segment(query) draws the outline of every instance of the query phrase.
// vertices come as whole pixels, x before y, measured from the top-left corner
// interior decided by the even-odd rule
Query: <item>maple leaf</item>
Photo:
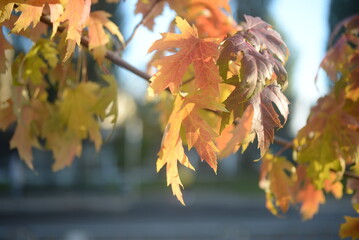
[[[306,126],[299,131],[295,143],[295,147],[297,150],[297,162],[308,164],[308,174],[314,183],[318,188],[322,188],[324,181],[330,177],[330,173],[333,169],[339,172],[345,171],[343,165],[352,163],[356,161],[359,141],[359,135],[358,131],[359,127],[358,120],[348,112],[345,106],[345,100],[343,96],[336,97],[331,94],[319,99],[317,105],[313,107]]]
[[[85,27],[90,13],[91,0],[67,0],[67,5],[66,3],[64,12],[61,16],[57,21],[60,22],[67,22],[68,24],[66,34],[67,48],[65,56],[63,60],[65,62],[71,55],[75,49],[76,45],[80,46],[81,37],[82,31]]]
[[[216,37],[223,38],[229,33],[233,31],[237,28],[236,22],[223,11],[224,8],[230,14],[230,7],[227,0],[172,0],[168,2],[170,7],[176,11],[179,16],[182,16],[190,22],[194,24],[198,27],[200,36],[207,37]]]
[[[342,197],[343,193],[343,184],[338,180],[338,176],[336,173],[332,172],[331,171],[329,178],[324,181],[324,188],[327,193],[331,192],[334,196],[336,199],[340,199]]]
[[[220,138],[217,139],[217,145],[219,149],[219,158],[224,158],[236,152],[249,134],[252,128],[252,122],[254,111],[253,106],[249,105],[245,111],[242,117],[235,120],[235,125],[228,125],[222,132]]]
[[[101,136],[99,132],[99,127],[95,119],[94,107],[98,101],[98,97],[99,85],[91,82],[87,82],[78,84],[74,89],[66,89],[63,94],[63,99],[60,103],[60,107],[59,110],[62,117],[63,121],[66,125],[67,129],[74,132],[80,139],[84,139],[88,137],[93,141],[97,151],[102,144],[102,140]]]
[[[99,99],[95,105],[94,108],[94,112],[103,120],[109,116],[113,116],[112,122],[114,125],[117,121],[118,113],[118,89],[116,79],[111,75],[103,75],[102,77],[104,80],[108,85],[100,89],[100,94]]]
[[[105,27],[110,33],[115,35],[121,43],[124,43],[124,39],[117,26],[113,22],[109,20],[110,14],[104,11],[96,11],[90,13],[90,16],[88,20],[89,44],[89,50],[94,50],[94,58],[100,62],[104,61],[106,50],[106,45],[110,40],[109,36],[105,33]]]
[[[6,20],[10,18],[14,5],[14,3],[12,2],[1,1],[0,4],[0,23],[1,23]]]
[[[171,185],[173,193],[184,206],[184,202],[180,188],[183,186],[179,177],[178,171],[177,160],[183,165],[193,170],[194,170],[193,166],[190,163],[186,155],[185,155],[180,136],[180,130],[181,124],[185,116],[185,112],[180,110],[182,106],[181,102],[182,100],[180,96],[175,99],[174,108],[170,117],[164,133],[160,151],[158,155],[159,157],[156,163],[157,169],[157,173],[165,164],[166,166],[167,186]]]
[[[234,35],[226,39],[222,45],[222,49],[219,57],[217,61],[221,77],[226,81],[230,77],[234,75],[239,75],[239,80],[248,84],[248,91],[246,97],[250,97],[256,90],[259,91],[266,85],[273,83],[279,83],[284,89],[287,84],[287,73],[283,66],[288,55],[288,51],[286,46],[278,33],[272,29],[270,25],[266,23],[259,18],[254,18],[246,15],[247,24],[244,25],[247,30],[239,31]],[[230,69],[230,63],[236,63],[239,68]]]
[[[274,135],[274,128],[279,128],[283,126],[276,111],[273,106],[272,102],[275,104],[279,112],[284,120],[283,124],[287,121],[288,113],[289,113],[288,106],[289,102],[285,96],[280,90],[280,87],[275,85],[269,85],[256,95],[251,98],[250,103],[253,105],[254,111],[252,126],[252,130],[256,133],[258,140],[258,148],[260,148],[261,156],[264,156],[264,154],[267,150],[269,146],[273,141]]]
[[[350,237],[354,240],[359,238],[359,217],[352,217],[346,216],[344,217],[346,222],[342,224],[341,223],[339,234],[341,238],[345,238]]]
[[[262,159],[262,163],[260,173],[260,178],[259,185],[266,193],[266,206],[274,215],[278,215],[278,207],[284,213],[288,210],[289,206],[294,200],[294,187],[296,178],[296,174],[295,169],[293,164],[288,161],[285,157],[281,157],[275,156],[267,152]]]
[[[217,167],[217,159],[216,155],[217,151],[214,141],[218,134],[212,130],[209,124],[201,117],[200,113],[203,108],[214,110],[223,109],[223,107],[211,100],[211,97],[198,91],[196,94],[184,96],[178,94],[173,105],[174,107],[168,121],[162,141],[159,157],[157,161],[157,172],[166,164],[167,185],[171,185],[173,193],[183,205],[184,203],[180,189],[182,185],[178,174],[177,161],[188,168],[194,170],[187,157],[184,152],[182,141],[180,134],[181,127],[183,127],[185,134],[188,148],[195,147],[196,150],[202,161],[205,160],[216,173]]]
[[[319,208],[319,204],[321,204],[325,203],[325,199],[324,195],[322,191],[315,188],[314,184],[307,183],[299,193],[297,196],[297,201],[302,203],[300,210],[303,220],[307,220],[310,219],[318,212]]]
[[[155,17],[156,17],[162,13],[164,6],[165,2],[163,1],[153,0],[143,1],[139,0],[136,5],[135,13],[137,14],[141,13],[143,16],[144,20],[142,24],[150,30],[153,30],[154,22]],[[149,14],[147,12],[151,11]]]
[[[11,124],[16,121],[16,116],[14,115],[13,108],[13,104],[11,99],[9,99],[5,102],[1,103],[0,108],[0,129],[2,130],[6,130],[9,126]]]
[[[168,87],[172,93],[177,93],[181,85],[183,77],[187,70],[190,64],[193,64],[195,81],[196,86],[200,89],[210,89],[214,95],[218,95],[218,85],[221,80],[218,76],[218,71],[215,63],[215,59],[218,53],[218,40],[209,38],[201,39],[198,36],[198,32],[196,28],[189,25],[187,21],[177,16],[176,23],[182,33],[180,34],[166,33],[162,34],[162,39],[158,40],[150,47],[149,52],[156,50],[164,50],[174,48],[179,48],[180,50],[174,55],[164,57],[158,60],[154,61],[153,65],[157,67],[158,71],[151,79],[151,86],[155,93],[159,93]]]
[[[22,55],[18,56],[18,60],[13,64],[13,68],[16,69],[18,68],[17,74],[17,78],[19,82],[26,83],[30,82],[36,85],[42,85],[44,80],[44,75],[52,69],[56,67],[58,63],[58,51],[54,42],[46,39],[40,39],[30,50],[26,55]],[[20,81],[24,79],[24,82]]]
[[[270,53],[274,55],[284,64],[286,60],[288,55],[288,50],[286,46],[279,33],[273,29],[271,25],[265,22],[259,17],[253,17],[248,15],[244,15],[246,22],[246,37],[251,43],[254,46],[260,47],[262,50],[267,49]]]
[[[40,148],[37,137],[40,131],[40,127],[41,123],[47,117],[46,111],[46,107],[40,100],[36,99],[32,99],[30,102],[20,107],[19,115],[17,117],[17,125],[13,136],[10,142],[10,149],[16,148],[18,151],[21,159],[23,159],[30,169],[33,169],[32,159],[33,161],[32,152],[32,146]]]
[[[298,179],[296,185],[296,202],[302,204],[300,210],[303,220],[307,220],[312,218],[319,210],[319,205],[325,203],[325,197],[322,190],[316,188],[314,184],[312,184],[310,178],[307,177],[307,167],[303,165],[299,165],[297,168],[297,173]]]
[[[203,98],[209,100],[207,96],[199,95],[193,95],[193,96],[185,98],[183,105],[183,110],[186,116],[183,120],[183,125],[185,129],[188,148],[190,149],[194,146],[201,160],[205,160],[209,165],[216,173],[217,169],[217,158],[216,154],[218,150],[214,142],[215,137],[217,137],[217,134],[203,118],[200,114],[201,103],[208,106],[208,102],[204,104]],[[219,110],[215,106],[211,109]]]
[[[6,66],[7,58],[5,52],[6,50],[11,49],[12,49],[12,45],[7,41],[3,34],[2,29],[0,26],[0,73],[4,73],[5,72],[7,68]]]
[[[18,10],[22,12],[18,19],[15,23],[15,27],[11,31],[16,33],[26,29],[32,22],[34,28],[40,20],[43,10],[43,6],[34,6],[27,4],[22,4],[17,7],[17,11]]]

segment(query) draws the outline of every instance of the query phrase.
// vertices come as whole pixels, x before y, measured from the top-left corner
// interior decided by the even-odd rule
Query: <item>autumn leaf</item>
[[[346,216],[344,217],[346,222],[342,224],[341,223],[339,234],[341,238],[345,238],[350,237],[354,240],[359,238],[359,217],[352,217]]]
[[[171,185],[174,194],[183,205],[184,203],[180,189],[182,185],[178,174],[177,161],[188,168],[194,170],[187,157],[184,152],[182,144],[183,142],[180,133],[182,127],[185,134],[185,141],[187,144],[189,149],[193,147],[195,148],[201,160],[206,161],[215,172],[217,171],[217,158],[216,154],[218,151],[215,145],[215,139],[218,135],[202,117],[201,112],[204,108],[212,110],[224,110],[222,106],[212,100],[210,96],[201,92],[197,92],[195,94],[183,96],[178,94],[173,105],[173,109],[168,121],[162,141],[159,157],[157,161],[157,172],[166,164],[167,185]]]
[[[267,152],[262,159],[262,163],[260,171],[260,178],[259,185],[266,193],[266,206],[274,215],[278,215],[278,207],[282,213],[286,213],[289,207],[294,201],[294,189],[296,178],[296,174],[294,165],[288,161],[285,157],[281,157],[275,156]]]
[[[343,185],[340,180],[341,178],[341,176],[338,180],[338,174],[331,172],[329,178],[324,181],[324,188],[327,193],[331,192],[334,196],[336,199],[340,199],[342,197],[343,193]]]
[[[189,22],[194,24],[198,27],[200,36],[205,37],[215,37],[224,38],[228,34],[236,30],[237,26],[236,22],[229,16],[230,10],[231,10],[229,5],[228,0],[172,0],[168,2],[170,7],[176,11],[178,15],[183,17]]]
[[[89,50],[94,50],[94,58],[100,62],[104,61],[106,50],[106,44],[110,42],[110,38],[104,29],[106,29],[112,34],[116,36],[121,43],[124,44],[124,39],[117,26],[113,22],[109,20],[110,14],[104,11],[95,11],[90,13],[90,16],[88,20],[89,44]]]
[[[312,218],[318,212],[320,204],[325,203],[325,197],[322,190],[316,188],[314,184],[313,185],[310,178],[308,178],[307,169],[306,165],[298,165],[297,168],[297,176],[298,178],[296,182],[295,190],[296,194],[296,199],[295,197],[296,202],[301,204],[300,211],[303,220],[307,220]]]
[[[144,1],[138,0],[136,6],[135,13],[138,14],[142,14],[144,20],[142,24],[150,30],[153,30],[154,24],[154,19],[162,13],[164,7],[165,1],[152,0]],[[150,13],[148,12],[151,11]]]
[[[201,160],[205,160],[209,165],[216,173],[217,169],[217,157],[216,155],[218,151],[214,141],[218,135],[211,127],[203,118],[200,114],[201,107],[206,106],[210,109],[208,103],[201,106],[204,103],[202,99],[206,98],[210,101],[206,96],[197,95],[193,95],[184,99],[182,111],[184,111],[186,116],[183,120],[183,126],[185,130],[188,147],[190,149],[194,146]],[[213,110],[218,110],[215,105]]]
[[[18,151],[21,159],[23,159],[30,169],[33,169],[33,165],[32,162],[33,158],[32,153],[32,147],[40,147],[37,137],[41,130],[41,122],[47,117],[46,111],[46,107],[40,100],[34,99],[28,103],[21,106],[21,111],[19,111],[19,115],[17,117],[17,125],[13,136],[10,142],[10,149],[16,148]]]
[[[287,84],[287,74],[283,66],[288,55],[288,51],[286,46],[278,33],[272,29],[270,25],[266,23],[259,18],[255,18],[248,16],[246,16],[245,30],[239,31],[234,35],[226,39],[222,46],[221,52],[217,62],[221,76],[225,81],[234,75],[238,75],[240,80],[248,84],[247,89],[248,87],[247,97],[250,97],[254,93],[256,89],[261,89],[268,83],[279,83],[284,89]],[[230,69],[230,63],[236,63],[239,68]]]
[[[288,55],[288,50],[286,46],[279,33],[273,29],[271,25],[265,22],[259,17],[253,17],[248,15],[244,15],[246,22],[246,39],[254,46],[258,47],[258,46],[262,49],[268,49],[269,53],[275,56],[283,63],[285,63]]]
[[[299,193],[297,196],[297,201],[302,203],[300,210],[303,220],[307,220],[313,218],[314,214],[316,214],[317,213],[319,209],[319,205],[325,203],[325,198],[323,193],[321,190],[317,190],[313,184],[307,183]]]
[[[15,23],[15,27],[11,30],[16,33],[22,30],[24,30],[32,23],[34,28],[40,20],[41,14],[42,16],[43,6],[34,6],[26,4],[22,4],[17,7],[17,10],[21,11],[21,14],[18,19]]]
[[[224,158],[236,152],[249,134],[252,128],[252,121],[254,112],[253,105],[249,105],[241,118],[236,119],[234,125],[229,125],[222,131],[221,136],[217,139],[217,143],[219,150],[219,158]]]
[[[269,85],[256,95],[251,98],[250,102],[253,106],[254,110],[252,125],[252,130],[256,133],[258,140],[258,147],[263,157],[269,146],[273,142],[274,136],[274,128],[281,128],[286,121],[289,113],[288,106],[289,102],[285,96],[280,90],[280,87],[275,85]],[[282,124],[277,113],[272,104],[273,102],[284,120]]]
[[[173,55],[164,57],[158,60],[154,61],[153,65],[159,70],[151,79],[151,86],[155,93],[159,93],[168,87],[172,93],[177,93],[179,90],[184,76],[189,66],[193,63],[194,69],[194,74],[196,86],[200,89],[210,89],[213,95],[218,95],[218,85],[221,80],[218,76],[218,71],[215,63],[215,59],[218,53],[218,40],[209,38],[203,39],[199,38],[197,29],[194,26],[192,27],[183,19],[177,16],[176,23],[182,33],[180,34],[166,33],[162,34],[162,39],[158,40],[150,47],[149,52],[156,50],[165,50],[173,48],[179,48],[180,50]]]
[[[0,129],[4,131],[5,130],[14,122],[16,121],[16,117],[14,114],[13,108],[13,104],[11,99],[8,99],[6,102],[0,103]]]
[[[100,90],[100,94],[99,99],[95,105],[94,108],[94,112],[99,116],[101,120],[103,120],[108,117],[113,116],[111,123],[115,124],[117,122],[118,112],[118,88],[116,80],[112,75],[103,75],[102,77],[105,82],[106,82],[107,86],[102,87]]]
[[[95,118],[94,108],[98,101],[98,97],[99,85],[91,82],[87,82],[78,84],[75,89],[66,89],[63,95],[63,99],[60,104],[60,108],[59,110],[63,120],[69,130],[74,132],[78,138],[83,139],[89,137],[91,141],[93,141],[97,151],[102,144],[102,139],[99,130],[99,126]]]
[[[317,106],[313,107],[306,126],[299,131],[295,143],[295,147],[297,150],[297,161],[308,165],[307,173],[317,188],[322,188],[325,180],[330,178],[331,171],[335,170],[339,172],[344,171],[344,165],[352,163],[356,161],[357,151],[357,147],[359,143],[358,122],[355,117],[348,112],[345,106],[345,100],[342,96],[337,98],[331,94],[318,100]]]
[[[90,13],[91,0],[67,0],[67,5],[66,3],[64,12],[61,16],[57,21],[60,22],[67,22],[68,28],[67,26],[66,35],[67,47],[65,56],[63,60],[64,62],[68,59],[75,49],[75,45],[80,46],[81,37],[82,31],[85,27]]]
[[[9,19],[11,15],[14,5],[14,3],[12,2],[1,1],[0,4],[0,23],[2,23],[4,21]]]
[[[12,48],[11,44],[7,41],[3,34],[1,27],[0,30],[0,73],[4,73],[6,70],[7,69],[6,64],[7,61],[5,51]]]
[[[175,99],[174,108],[170,117],[163,136],[161,147],[156,164],[157,171],[160,171],[163,166],[166,165],[167,186],[171,186],[173,193],[184,206],[184,202],[180,188],[183,187],[178,172],[177,160],[183,165],[193,170],[194,170],[187,157],[184,152],[182,141],[180,137],[180,130],[181,124],[185,116],[185,112],[181,111],[182,103],[181,105],[182,100],[180,96]]]

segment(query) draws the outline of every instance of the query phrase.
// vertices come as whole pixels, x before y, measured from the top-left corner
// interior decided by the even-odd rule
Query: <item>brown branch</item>
[[[141,20],[135,27],[132,33],[129,38],[125,41],[125,46],[127,46],[131,40],[132,40],[136,33],[138,29],[143,23],[151,13],[152,13],[156,6],[161,0],[157,0],[157,1],[153,3],[149,10],[144,14]]]

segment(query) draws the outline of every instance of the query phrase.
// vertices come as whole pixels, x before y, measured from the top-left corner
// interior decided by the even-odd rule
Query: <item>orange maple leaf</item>
[[[185,117],[185,113],[183,110],[181,111],[182,104],[180,103],[183,101],[179,95],[175,101],[174,108],[167,124],[163,138],[160,152],[158,153],[159,157],[156,164],[157,171],[160,171],[163,166],[166,165],[167,186],[171,185],[173,193],[184,206],[184,202],[180,188],[183,186],[179,177],[178,171],[177,160],[183,165],[193,170],[194,170],[193,166],[190,163],[186,155],[185,155],[180,134],[181,123]]]
[[[101,62],[104,59],[106,50],[106,45],[110,40],[109,36],[106,33],[105,28],[112,34],[114,34],[123,44],[124,40],[123,37],[118,28],[113,22],[109,20],[110,14],[104,11],[97,11],[89,13],[91,14],[88,20],[89,42],[89,50],[94,50],[94,55],[95,59]]]
[[[263,161],[261,166],[259,186],[266,191],[266,206],[274,215],[278,214],[277,206],[284,213],[288,210],[289,206],[294,200],[294,190],[296,175],[294,165],[289,162],[286,158],[282,157],[278,157],[268,153],[266,153],[263,158]]]
[[[222,132],[221,136],[217,140],[217,145],[220,152],[219,157],[224,158],[236,152],[245,139],[250,133],[252,128],[252,122],[254,111],[253,106],[249,105],[245,111],[242,117],[235,120],[235,125],[231,124],[226,127]]]
[[[226,14],[223,10],[224,9],[229,13],[231,9],[229,5],[228,0],[172,0],[168,2],[170,7],[176,11],[178,15],[182,16],[190,22],[195,24],[198,27],[200,36],[209,37],[217,37],[221,38],[226,37],[226,35],[236,30],[237,27],[235,21]]]
[[[142,14],[144,19],[143,21],[143,25],[147,27],[148,29],[153,30],[154,22],[154,18],[161,14],[163,10],[165,1],[151,0],[146,1],[142,1],[141,0],[137,2],[135,12],[136,14],[140,13]],[[147,12],[151,11],[149,14]]]
[[[151,86],[155,93],[159,93],[168,87],[172,93],[177,93],[179,90],[182,83],[183,77],[190,65],[193,64],[194,68],[195,85],[200,89],[207,89],[211,91],[211,94],[216,96],[219,94],[218,85],[221,80],[218,74],[218,70],[214,60],[218,54],[218,39],[208,38],[204,39],[198,38],[198,32],[195,26],[190,26],[187,21],[177,16],[176,21],[177,26],[181,30],[182,34],[166,33],[162,33],[162,39],[158,40],[150,47],[149,52],[156,50],[166,50],[174,48],[179,48],[180,50],[174,55],[164,57],[158,60],[154,61],[153,65],[157,67],[158,71],[151,79]]]
[[[193,170],[193,168],[184,152],[180,133],[182,126],[185,133],[188,148],[195,147],[196,150],[202,161],[205,160],[216,173],[217,167],[217,158],[216,154],[218,150],[215,145],[214,141],[217,136],[217,134],[206,121],[201,118],[200,111],[205,107],[212,110],[217,110],[221,107],[209,100],[208,95],[199,93],[183,97],[178,94],[174,103],[174,107],[167,124],[163,138],[161,148],[157,162],[157,172],[166,164],[167,185],[171,185],[174,194],[183,205],[184,203],[180,189],[182,185],[178,174],[177,161],[178,161],[183,165]]]
[[[302,203],[300,210],[303,220],[307,220],[312,218],[317,213],[319,209],[319,205],[325,203],[325,197],[322,190],[315,188],[314,184],[312,184],[310,180],[306,175],[306,166],[300,164],[297,168],[297,173],[298,179],[296,189],[297,187],[297,194],[296,199],[297,203]]]
[[[67,22],[68,24],[66,35],[67,44],[67,48],[65,56],[63,61],[65,62],[71,55],[75,49],[76,45],[80,46],[82,31],[85,27],[90,13],[91,0],[68,0],[63,14],[61,16],[57,21],[60,22]]]

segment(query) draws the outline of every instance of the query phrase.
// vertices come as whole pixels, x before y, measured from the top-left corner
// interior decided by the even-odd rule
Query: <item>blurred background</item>
[[[155,164],[162,137],[158,116],[153,103],[145,101],[147,82],[121,68],[116,68],[115,72],[120,86],[118,127],[113,131],[104,123],[103,136],[111,136],[98,153],[91,144],[86,144],[82,156],[74,161],[72,166],[55,173],[51,171],[52,159],[51,153],[34,150],[34,173],[19,158],[17,152],[8,150],[13,131],[0,132],[0,239],[53,239],[76,240],[115,239],[300,239],[338,239],[339,224],[344,221],[343,216],[353,213],[349,199],[335,201],[330,197],[313,220],[302,222],[297,209],[293,209],[285,216],[278,218],[271,215],[265,208],[265,194],[258,188],[258,170],[261,163],[253,161],[259,157],[255,144],[244,154],[234,155],[220,162],[217,176],[206,164],[199,161],[194,150],[188,153],[197,172],[181,169],[184,186],[184,196],[187,206],[182,206],[172,195],[171,189],[167,188],[164,170],[156,174]],[[234,17],[239,21],[244,21],[243,14],[259,16],[272,25],[281,33],[291,52],[287,66],[290,84],[286,94],[291,101],[290,123],[275,134],[290,139],[305,124],[310,108],[318,98],[326,93],[330,85],[324,73],[320,70],[317,85],[314,81],[321,60],[324,56],[330,32],[341,19],[359,12],[359,2],[355,0],[237,0],[231,2]],[[156,19],[154,33],[142,27],[123,53],[124,59],[144,71],[151,56],[146,52],[153,41],[160,38],[159,32],[165,32],[174,13],[168,8]],[[115,5],[101,3],[93,7],[111,12],[126,39],[140,20],[142,16],[133,14],[136,1],[128,0]],[[273,145],[274,150],[281,147]]]

